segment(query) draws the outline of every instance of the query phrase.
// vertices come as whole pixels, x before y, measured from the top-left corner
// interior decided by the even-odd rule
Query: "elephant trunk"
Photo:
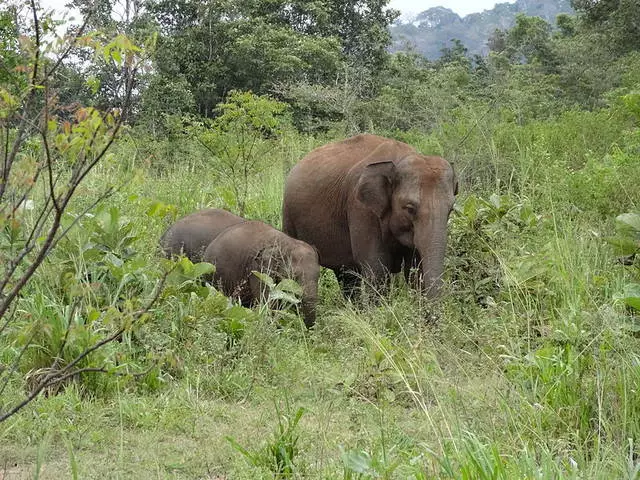
[[[316,307],[317,299],[309,298],[305,296],[302,301],[302,311],[304,322],[307,328],[311,328],[315,324],[316,318]]]
[[[320,268],[316,252],[305,246],[302,253],[294,254],[297,258],[298,262],[294,269],[294,277],[298,283],[302,286],[302,294],[301,309],[305,325],[309,328],[315,324],[316,318],[316,307],[318,296],[318,284],[320,272]]]
[[[419,241],[415,244],[421,258],[421,287],[425,296],[431,299],[435,299],[439,296],[442,285],[442,279],[447,241],[447,218],[446,215],[443,221],[431,221],[426,227],[424,232],[416,231]]]
[[[301,308],[305,325],[309,328],[315,324],[316,318],[317,290],[318,276],[309,275],[304,278],[302,286],[303,286],[303,293],[302,297]],[[310,276],[313,278],[308,278]]]

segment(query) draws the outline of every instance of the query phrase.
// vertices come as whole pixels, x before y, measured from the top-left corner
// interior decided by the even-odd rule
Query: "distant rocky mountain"
[[[516,14],[521,13],[531,16],[538,16],[543,18],[553,25],[558,14],[563,13],[574,13],[569,0],[518,0],[514,3],[499,3],[493,9],[461,17],[448,8],[440,7],[431,8],[419,14],[412,19],[406,19],[396,23],[391,27],[392,39],[391,51],[400,51],[412,48],[430,59],[437,59],[441,54],[441,50],[452,45],[451,39],[459,39],[468,49],[470,54],[488,54],[487,40],[496,28],[507,29],[514,25]]]

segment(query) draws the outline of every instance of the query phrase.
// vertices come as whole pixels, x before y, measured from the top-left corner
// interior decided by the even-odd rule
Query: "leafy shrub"
[[[388,458],[388,453],[383,450],[382,452],[374,451],[372,455],[368,451],[359,449],[351,449],[347,450],[341,447],[341,458],[343,465],[343,480],[360,480],[380,478],[393,478],[393,474],[401,465],[401,459],[396,459],[392,460]],[[411,475],[405,478],[413,478],[417,479],[422,478],[419,467],[410,461],[408,462],[411,466],[408,473],[405,468],[403,473]],[[414,461],[419,460],[415,457]]]
[[[109,324],[117,319],[119,312],[109,311],[103,317],[99,312],[94,310],[85,315],[70,305],[58,305],[42,293],[38,293],[22,303],[22,307],[27,314],[25,319],[36,319],[32,322],[22,321],[10,332],[9,339],[13,339],[13,344],[16,349],[26,349],[20,365],[22,373],[26,375],[30,389],[37,385],[41,377],[52,364],[64,365],[71,361],[88,348],[103,338],[104,334],[110,331]],[[103,367],[113,350],[103,349],[91,356],[81,363],[80,367]],[[97,387],[90,375],[84,375],[83,381],[85,388]],[[65,386],[64,383],[55,385],[48,392],[54,392]]]
[[[267,96],[259,96],[249,92],[231,91],[225,102],[217,105],[218,116],[212,121],[204,120],[191,128],[195,137],[212,157],[219,176],[230,184],[232,195],[229,199],[229,206],[243,216],[246,208],[250,179],[265,169],[267,165],[264,161],[264,156],[276,146],[273,139],[278,137],[289,124],[286,104],[274,100]]]
[[[591,215],[597,215],[604,219],[621,210],[634,207],[634,203],[640,192],[640,187],[634,178],[637,171],[637,155],[617,150],[612,153],[601,158],[590,157],[581,169],[569,172],[566,194],[566,204],[571,205],[581,213],[586,212]]]
[[[288,410],[288,403],[287,405],[287,412],[281,413],[276,404],[276,412],[278,419],[278,424],[271,440],[266,442],[262,449],[252,452],[241,446],[237,441],[230,437],[226,437],[233,447],[238,451],[254,466],[258,468],[265,468],[272,472],[275,478],[290,478],[296,473],[297,469],[295,463],[296,457],[298,457],[300,452],[298,444],[299,442],[299,434],[297,431],[298,424],[306,410],[301,407],[293,414]]]
[[[70,364],[83,353],[120,331],[119,342],[109,342],[101,348],[91,352],[78,363],[77,367],[84,370],[80,375],[69,377],[66,382],[54,383],[52,391],[56,391],[70,381],[81,380],[82,387],[95,393],[112,389],[107,377],[100,378],[91,372],[103,372],[121,375],[142,372],[153,359],[140,356],[123,341],[148,320],[148,315],[139,316],[163,272],[140,255],[136,225],[123,215],[118,207],[99,206],[91,213],[81,217],[71,213],[66,214],[61,227],[70,231],[60,242],[58,250],[52,254],[32,283],[28,295],[21,299],[15,324],[8,331],[6,348],[26,350],[20,359],[20,370],[30,378],[30,388],[35,388],[45,376]]]
[[[252,274],[256,276],[265,286],[267,290],[267,295],[265,299],[265,305],[271,314],[275,316],[276,322],[280,324],[286,324],[298,318],[296,315],[291,313],[290,310],[296,311],[302,300],[302,287],[294,280],[287,278],[283,279],[277,283],[272,277],[263,272],[253,271]]]
[[[542,216],[535,214],[528,202],[516,202],[514,198],[508,195],[492,194],[487,200],[470,194],[461,204],[456,204],[455,211],[451,221],[451,238],[447,260],[451,274],[451,280],[454,295],[466,302],[479,303],[485,306],[495,300],[505,282],[502,266],[493,246],[498,243],[509,245],[509,239],[517,238],[541,226]]]
[[[591,352],[584,352],[579,345],[569,342],[563,342],[560,344],[548,343],[529,353],[518,362],[507,366],[507,375],[521,387],[530,405],[539,405],[539,414],[542,427],[549,431],[565,431],[565,425],[570,425],[584,439],[591,436],[591,421],[597,413],[597,403],[591,374],[594,364],[594,358]]]
[[[171,320],[162,323],[153,331],[145,331],[142,343],[150,344],[164,353],[170,371],[177,375],[181,374],[181,367],[187,359],[200,357],[215,358],[224,355],[223,350],[233,350],[243,338],[248,324],[255,319],[255,314],[249,309],[234,304],[226,297],[208,285],[203,284],[203,279],[210,279],[215,267],[205,262],[194,264],[186,257],[182,257],[176,262],[167,261],[171,269],[162,298],[163,302],[162,316]],[[184,344],[192,345],[191,351],[184,351]],[[210,333],[219,337],[219,343],[212,339]]]
[[[640,282],[640,215],[633,213],[625,213],[616,217],[616,235],[606,239],[610,244],[614,246],[618,254],[622,255],[620,262],[630,267],[633,277]],[[640,283],[634,282],[625,284],[622,292],[615,295],[614,298],[633,310],[640,311]]]
[[[66,218],[66,225],[77,224],[77,228],[60,244],[62,260],[58,264],[60,274],[55,284],[66,302],[71,303],[77,294],[84,293],[86,302],[98,308],[117,305],[127,299],[139,296],[153,280],[157,278],[149,268],[147,261],[140,255],[136,244],[139,240],[134,223],[122,213],[118,207],[99,206],[93,213],[81,218],[71,215]]]

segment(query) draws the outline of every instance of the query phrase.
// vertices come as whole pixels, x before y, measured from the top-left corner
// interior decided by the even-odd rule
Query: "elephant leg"
[[[385,266],[376,265],[377,268],[373,268],[369,265],[364,265],[362,275],[364,283],[366,287],[363,292],[367,301],[376,305],[379,304],[381,299],[387,296],[391,288],[391,284],[392,278],[390,269]]]
[[[248,281],[248,285],[246,297],[251,305],[256,305],[266,300],[268,296],[268,287],[257,277],[251,272]]]
[[[367,287],[371,287],[375,293],[373,300],[378,296],[383,296],[388,292],[391,272],[394,270],[394,257],[387,245],[385,245],[377,223],[375,224],[374,228],[369,228],[366,223],[355,228],[355,221],[351,231],[351,243],[353,255],[362,279]]]
[[[346,267],[342,267],[334,271],[335,274],[342,292],[346,299],[351,300],[355,299],[359,288],[361,279],[358,273]]]

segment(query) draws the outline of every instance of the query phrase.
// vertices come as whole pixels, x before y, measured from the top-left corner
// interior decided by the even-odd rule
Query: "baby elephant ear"
[[[390,206],[392,189],[392,181],[395,174],[395,166],[393,162],[389,161],[370,163],[364,169],[360,177],[357,187],[357,199],[364,204],[375,213],[378,217],[382,217]]]

